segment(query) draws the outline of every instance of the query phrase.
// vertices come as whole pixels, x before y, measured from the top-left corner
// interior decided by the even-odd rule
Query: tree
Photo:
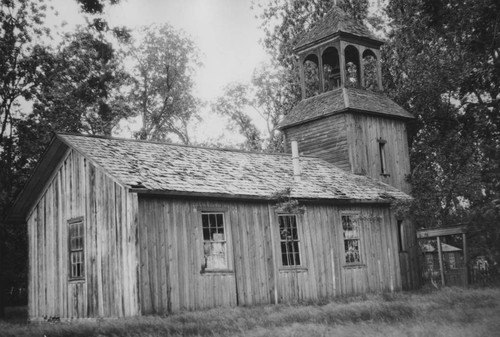
[[[95,36],[92,31],[80,29],[76,32],[65,36],[65,40],[61,45],[51,61],[52,69],[46,73],[46,77],[41,86],[35,102],[33,112],[28,119],[35,119],[40,123],[45,123],[52,131],[60,131],[96,134],[111,136],[113,128],[117,125],[120,120],[132,116],[132,111],[126,99],[126,88],[130,83],[130,77],[123,67],[121,58],[110,42],[100,36]]]
[[[173,136],[183,143],[189,143],[189,136],[187,130],[188,122],[196,115],[199,102],[192,94],[193,84],[193,76],[196,68],[200,66],[199,54],[194,42],[181,31],[176,30],[168,24],[162,25],[152,25],[141,30],[141,39],[130,45],[130,54],[134,62],[134,69],[133,74],[135,79],[131,97],[131,102],[142,117],[142,129],[136,136],[142,139],[167,140]]]
[[[27,100],[31,99],[37,86],[41,81],[43,74],[41,67],[46,55],[45,48],[32,42],[47,34],[47,30],[42,26],[46,7],[43,2],[34,3],[21,1],[1,1],[0,6],[0,88],[0,116],[1,120],[0,133],[0,150],[3,157],[6,161],[2,169],[7,170],[10,163],[14,130],[12,126],[15,112],[18,111],[21,97]],[[3,171],[2,177],[9,179],[10,175]],[[11,189],[3,187],[3,191]]]
[[[260,11],[259,17],[261,21],[261,27],[265,34],[263,41],[264,46],[272,57],[280,64],[287,69],[292,69],[294,66],[294,55],[292,51],[296,39],[306,31],[316,22],[333,8],[335,1],[313,0],[314,1],[300,0],[294,1],[276,0],[265,5],[257,4],[257,6]],[[375,20],[368,16],[368,0],[338,0],[337,5],[348,13],[355,19],[361,21],[366,19]]]
[[[111,96],[106,83],[119,81],[116,69],[110,70],[110,62],[101,63],[101,78],[96,77],[92,80],[85,80],[84,75],[91,77],[96,74],[96,67],[99,63],[91,52],[92,47],[109,53],[109,46],[101,39],[86,37],[83,34],[71,41],[74,45],[72,51],[70,45],[66,46],[64,52],[54,54],[51,49],[40,43],[51,34],[44,24],[45,14],[48,9],[44,1],[15,0],[0,2],[0,196],[0,221],[7,214],[9,205],[26,180],[49,138],[49,131],[58,130],[73,131],[62,128],[74,123],[73,128],[79,128],[82,123],[78,117],[81,110],[63,110],[63,104],[72,105],[68,100],[75,97],[76,87],[81,86],[79,99],[88,101],[93,94],[96,102],[93,108],[87,103],[83,125],[98,125],[100,132],[107,132],[112,121],[110,107]],[[5,303],[3,296],[7,285],[21,286],[26,284],[26,227],[9,224],[2,224],[1,229],[0,259],[8,255],[12,258],[1,261],[0,310]],[[90,24],[101,36],[108,28],[103,19],[96,17]],[[23,113],[36,99],[35,112],[30,114]],[[126,38],[126,32],[116,27],[113,31]],[[93,109],[97,112],[100,121],[89,112]],[[99,57],[103,60],[106,53],[102,53]],[[92,1],[81,1],[90,5]],[[73,86],[74,91],[68,90]]]
[[[412,169],[410,181],[415,182],[413,192],[414,197],[413,214],[420,225],[428,227],[461,223],[469,224],[475,234],[475,249],[499,257],[500,236],[500,129],[500,5],[497,1],[489,0],[479,2],[470,0],[454,1],[443,0],[438,2],[425,0],[397,1],[389,1],[387,12],[392,21],[392,32],[389,45],[384,51],[385,81],[393,98],[417,117],[411,133],[411,155]]]
[[[49,32],[43,25],[46,8],[44,1],[35,2],[24,0],[0,2],[0,222],[4,217],[8,210],[7,206],[19,187],[19,179],[13,167],[16,156],[16,133],[15,122],[19,117],[22,100],[30,100],[43,76],[43,64],[47,54],[45,48],[36,43]],[[15,247],[24,247],[25,240],[24,229],[0,224],[0,316],[4,315],[5,295],[6,284],[22,284],[24,261],[17,263],[13,258],[16,256],[23,259],[22,249],[18,251],[22,255],[13,254],[12,247],[18,240],[22,242]],[[12,258],[6,259],[8,253]]]
[[[222,96],[220,96],[212,106],[212,110],[222,115],[229,117],[230,123],[229,125],[230,129],[237,129],[245,138],[244,149],[251,151],[262,151],[262,138],[261,133],[250,116],[247,111],[251,106],[250,90],[249,86],[239,83],[231,83],[224,88],[224,92]]]
[[[254,89],[254,94],[253,105],[260,115],[265,120],[268,134],[265,146],[266,151],[273,152],[281,152],[284,150],[283,137],[277,128],[279,123],[289,112],[298,101],[295,94],[299,88],[298,74],[287,72],[284,68],[273,62],[262,65],[254,71],[252,79],[252,85]]]
[[[290,76],[291,74],[276,64],[264,64],[254,70],[250,84],[233,83],[227,86],[222,94],[212,106],[212,110],[222,115],[229,117],[231,122],[231,128],[237,128],[246,140],[244,148],[248,150],[260,151],[279,152],[283,151],[283,141],[282,136],[277,127],[283,116],[287,114],[295,102],[295,94],[288,89],[293,87],[297,83],[295,78]],[[262,119],[266,126],[264,136],[255,123],[257,118]]]
[[[104,11],[105,6],[108,1],[111,5],[116,5],[121,1],[119,0],[76,0],[80,5],[81,10],[85,13],[94,14],[102,14]]]

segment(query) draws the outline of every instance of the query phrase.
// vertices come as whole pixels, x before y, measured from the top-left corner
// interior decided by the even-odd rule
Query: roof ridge
[[[382,44],[384,42],[377,37],[376,37],[363,21],[351,16],[344,10],[337,5],[333,5],[324,15],[313,23],[304,33],[297,36],[294,42],[294,50],[299,50],[317,41],[327,38],[335,36],[339,34],[345,34],[352,35],[378,42]]]
[[[145,143],[161,145],[179,147],[198,149],[219,151],[224,152],[231,152],[247,154],[268,155],[280,156],[287,157],[291,157],[291,153],[281,152],[267,152],[249,151],[238,149],[224,148],[220,148],[194,145],[180,144],[158,141],[138,139],[120,137],[116,137],[100,135],[87,135],[75,133],[57,132],[56,135],[81,137],[88,138],[94,138],[110,140],[130,142]],[[318,159],[318,157],[309,155],[301,155],[300,158],[305,158]]]

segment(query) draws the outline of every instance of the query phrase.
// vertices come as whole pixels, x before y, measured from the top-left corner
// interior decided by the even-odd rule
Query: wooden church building
[[[287,302],[373,292],[395,291],[413,287],[414,273],[410,256],[415,245],[411,226],[395,216],[391,203],[409,199],[409,187],[403,178],[410,172],[405,122],[413,117],[381,93],[380,43],[363,25],[351,20],[336,8],[299,41],[296,51],[300,59],[304,98],[281,123],[290,153],[272,154],[176,145],[155,142],[65,134],[55,135],[31,178],[13,206],[9,221],[27,224],[29,239],[29,316],[33,321],[55,316],[63,319],[113,317],[158,314],[215,307]]]

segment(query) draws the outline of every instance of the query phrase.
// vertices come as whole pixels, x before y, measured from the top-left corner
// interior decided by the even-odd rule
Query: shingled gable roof
[[[297,198],[358,200],[357,201],[387,201],[391,199],[407,199],[408,195],[390,186],[366,177],[350,174],[320,159],[309,157],[301,157],[302,178],[300,182],[294,182],[291,155],[257,153],[177,145],[153,142],[71,135],[57,135],[65,142],[102,168],[124,185],[131,187],[141,186],[136,191],[160,192],[164,191],[173,192],[211,194],[222,196],[243,196],[265,198],[271,198],[273,194],[291,186],[291,196]]]
[[[384,94],[362,89],[350,88],[339,88],[308,98],[299,102],[281,122],[278,127],[281,129],[304,122],[341,112],[352,111],[359,111],[370,114],[389,116],[396,118],[409,119],[413,119],[414,116],[394,102]]]
[[[349,202],[388,203],[395,199],[410,199],[408,195],[388,185],[367,177],[348,173],[321,159],[310,157],[301,157],[300,162],[302,173],[301,182],[294,182],[293,169],[291,156],[287,154],[271,154],[178,145],[155,142],[81,135],[57,134],[46,151],[32,177],[19,196],[7,221],[22,222],[24,214],[31,207],[68,149],[74,149],[122,185],[138,193],[168,194],[175,195],[257,199],[270,201],[275,193],[291,187],[291,197],[302,199],[322,199]]]
[[[310,45],[326,40],[343,33],[356,36],[363,39],[367,39],[379,45],[383,43],[380,39],[376,38],[363,23],[358,22],[352,18],[344,11],[335,5],[323,18],[319,20],[305,33],[297,39],[294,50],[297,51],[306,48]]]

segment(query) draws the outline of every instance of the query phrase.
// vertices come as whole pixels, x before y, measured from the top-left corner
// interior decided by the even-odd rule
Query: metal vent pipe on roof
[[[298,146],[298,142],[294,140],[295,141],[291,141],[292,155],[292,160],[294,177],[294,181],[298,182],[302,179],[301,178],[300,160]]]

